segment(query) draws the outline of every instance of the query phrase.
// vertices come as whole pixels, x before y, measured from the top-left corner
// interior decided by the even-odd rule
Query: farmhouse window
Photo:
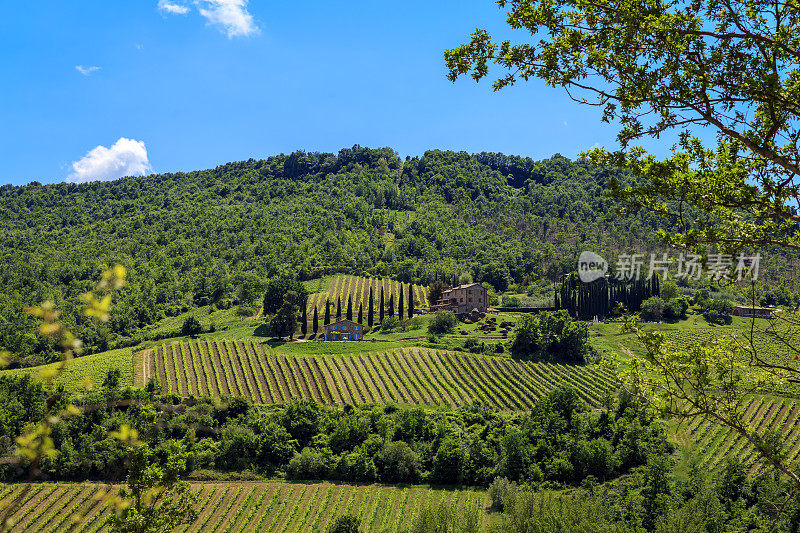
[[[471,298],[470,298],[467,300],[471,303],[473,299]]]

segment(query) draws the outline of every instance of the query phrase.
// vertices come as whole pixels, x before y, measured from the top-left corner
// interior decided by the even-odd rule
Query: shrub
[[[185,319],[181,329],[181,334],[187,336],[191,336],[196,335],[202,333],[202,327],[197,319],[193,316],[190,316]]]
[[[244,317],[249,317],[255,315],[256,311],[253,307],[246,305],[238,305],[235,312],[237,316]]]
[[[444,334],[453,332],[457,324],[457,319],[455,314],[449,311],[442,311],[440,310],[435,313],[428,327],[428,332],[435,334]]]
[[[583,363],[589,350],[588,339],[588,327],[585,322],[573,320],[565,310],[560,310],[553,312],[544,312],[537,315],[525,315],[518,320],[514,328],[510,349],[513,356],[518,358],[536,360],[556,360],[575,363]]]
[[[689,304],[685,298],[681,297],[673,298],[666,301],[664,309],[664,315],[666,318],[677,319],[685,319]]]
[[[642,302],[641,307],[640,315],[643,320],[650,321],[659,321],[664,317],[665,303],[660,297],[654,296]]]
[[[381,330],[388,333],[394,330],[399,325],[399,321],[397,317],[393,316],[385,317],[381,325]]]
[[[359,533],[360,521],[355,515],[348,514],[340,516],[328,527],[327,532],[330,533]]]
[[[288,464],[287,471],[288,476],[295,479],[325,479],[331,472],[333,466],[330,453],[325,453],[327,450],[320,450],[306,446],[300,453],[295,454]]]
[[[392,482],[413,482],[417,480],[421,466],[419,457],[410,447],[407,443],[400,441],[386,443],[379,456],[382,473],[382,480]]]
[[[521,306],[521,302],[519,298],[515,296],[503,296],[502,301],[503,301],[503,305],[507,307],[519,307]]]
[[[498,511],[503,511],[505,503],[510,495],[514,493],[517,488],[516,483],[510,481],[505,477],[496,477],[489,487],[488,492],[492,504],[492,508]]]

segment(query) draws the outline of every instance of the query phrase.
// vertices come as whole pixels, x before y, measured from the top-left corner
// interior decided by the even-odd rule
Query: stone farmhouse
[[[481,313],[485,313],[488,307],[488,294],[486,288],[476,282],[455,287],[443,292],[441,300],[435,305],[430,308],[432,312],[439,310],[451,311],[457,315],[469,314],[476,310]]]
[[[324,326],[324,340],[329,341],[355,341],[363,339],[363,327],[359,324],[351,320],[341,319],[340,320]]]

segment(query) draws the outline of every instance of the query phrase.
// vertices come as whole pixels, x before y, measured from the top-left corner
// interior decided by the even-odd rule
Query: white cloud
[[[159,0],[158,4],[158,8],[162,13],[175,14],[179,14],[183,15],[189,13],[189,7],[185,5],[167,0]]]
[[[208,20],[208,25],[218,26],[229,38],[238,37],[245,37],[256,34],[260,31],[253,17],[248,10],[248,0],[159,0],[158,9],[164,14],[176,14],[185,15],[191,10],[186,2],[190,1],[197,9],[199,14]]]
[[[568,126],[568,122],[567,121],[563,121],[563,126],[566,127]]]
[[[73,172],[67,177],[66,181],[72,183],[84,183],[99,180],[105,181],[117,179],[125,176],[144,175],[152,170],[148,161],[147,152],[144,142],[122,137],[110,149],[100,145],[91,150],[79,160],[72,163]]]
[[[90,66],[79,65],[75,66],[75,68],[78,72],[85,76],[87,76],[91,74],[96,71],[101,70],[101,67],[97,66]]]
[[[247,6],[248,0],[195,0],[199,13],[208,20],[209,24],[221,26],[225,31],[229,38],[238,37],[245,37],[258,33],[259,29],[256,24],[252,16],[247,10]]]

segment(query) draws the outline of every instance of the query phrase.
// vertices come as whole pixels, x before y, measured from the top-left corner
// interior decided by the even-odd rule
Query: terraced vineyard
[[[320,321],[324,314],[326,299],[332,301],[331,314],[335,314],[337,299],[341,297],[342,313],[343,317],[346,310],[348,296],[352,297],[354,318],[358,315],[359,303],[364,302],[364,313],[367,313],[370,287],[372,288],[375,301],[375,312],[377,317],[381,289],[383,286],[386,305],[388,305],[390,295],[394,295],[395,310],[398,310],[400,286],[400,282],[387,279],[367,278],[352,276],[335,276],[330,282],[327,290],[309,295],[307,313],[309,324],[313,316],[314,306],[318,309]],[[414,284],[413,289],[416,309],[427,305],[427,287]],[[404,300],[407,307],[408,289],[408,284],[403,284]]]
[[[137,354],[135,361],[135,384],[142,385],[154,375],[162,385],[164,391],[181,395],[241,396],[258,403],[283,403],[296,396],[327,403],[354,404],[392,401],[396,403],[458,406],[478,400],[485,405],[505,410],[527,410],[545,393],[560,384],[573,384],[587,403],[597,406],[606,390],[614,386],[612,372],[596,366],[585,367],[515,361],[508,358],[447,352],[422,348],[405,348],[379,352],[336,356],[276,354],[266,345],[250,341],[202,341],[198,342],[166,344]]]
[[[486,492],[435,490],[423,487],[394,488],[375,485],[361,486],[331,484],[247,483],[248,482],[195,484],[192,488],[199,489],[198,518],[194,523],[175,530],[182,532],[223,532],[227,533],[247,531],[294,532],[322,532],[335,517],[348,513],[361,517],[363,531],[376,532],[405,530],[425,506],[434,506],[446,500],[457,506],[462,515],[466,509],[482,509],[481,518],[486,526],[493,517],[484,511],[488,505]],[[63,484],[45,483],[31,486],[24,506],[12,516],[13,531],[42,532],[82,531],[87,532],[106,531],[105,521],[108,511],[97,496],[108,490],[108,485],[83,483]],[[2,490],[5,496],[23,490],[24,485],[5,485]]]
[[[725,458],[729,456],[738,458],[752,469],[756,469],[756,452],[746,439],[730,430],[697,418],[690,423],[683,433],[684,437],[709,469],[717,468]],[[797,460],[800,456],[800,404],[800,400],[764,396],[753,400],[746,410],[749,424],[761,431],[769,427],[778,432],[787,440],[785,450],[789,460]]]

